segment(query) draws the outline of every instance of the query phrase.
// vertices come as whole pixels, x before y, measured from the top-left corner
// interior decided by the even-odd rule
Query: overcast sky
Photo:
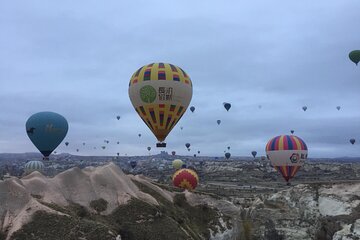
[[[32,114],[42,111],[53,111],[65,116],[69,123],[69,130],[66,140],[71,143],[67,148],[62,143],[56,151],[75,153],[78,147],[83,155],[113,155],[118,152],[122,155],[147,155],[147,145],[152,147],[152,154],[161,151],[155,147],[156,139],[134,110],[128,96],[128,85],[131,75],[141,66],[154,62],[167,62],[182,67],[193,80],[193,97],[190,105],[197,107],[193,114],[189,109],[167,138],[167,151],[175,151],[179,154],[193,154],[200,150],[202,155],[221,156],[228,145],[233,156],[249,156],[254,149],[262,156],[267,141],[276,135],[289,134],[291,129],[308,144],[309,157],[327,157],[360,156],[360,66],[356,67],[347,57],[351,50],[360,49],[360,0],[244,1],[195,1],[191,0],[173,1],[17,1],[0,1],[0,152],[24,152],[37,151],[26,135],[25,122]],[[230,102],[233,106],[228,113],[223,107],[222,102]],[[105,139],[110,141],[105,151],[101,149]],[[191,143],[191,152],[186,151],[185,142]],[[349,142],[350,137],[357,141],[353,146]],[[216,122],[217,118],[223,121],[219,127]],[[308,108],[306,112],[301,109],[305,104]],[[339,104],[342,110],[335,109]]]

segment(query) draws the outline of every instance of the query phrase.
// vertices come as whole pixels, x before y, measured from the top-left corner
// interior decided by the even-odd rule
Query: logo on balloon
[[[290,158],[291,162],[293,163],[297,163],[297,162],[299,158],[299,154],[297,153],[293,153]]]
[[[149,85],[146,85],[140,89],[140,96],[142,101],[147,103],[151,103],[155,101],[156,97],[156,89]]]

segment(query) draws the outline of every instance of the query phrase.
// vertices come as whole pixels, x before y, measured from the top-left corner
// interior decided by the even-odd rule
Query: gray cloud
[[[37,111],[52,110],[63,115],[69,120],[70,128],[67,138],[72,144],[68,148],[61,146],[58,151],[73,151],[80,147],[80,154],[147,154],[146,146],[153,146],[152,152],[158,152],[154,145],[155,138],[135,112],[128,97],[128,82],[132,74],[142,65],[157,61],[170,62],[180,66],[191,76],[195,88],[191,105],[197,106],[195,113],[188,112],[168,136],[168,150],[191,155],[199,149],[203,155],[222,155],[227,146],[231,146],[232,155],[250,155],[250,151],[256,150],[263,155],[266,142],[275,135],[288,133],[292,128],[308,145],[311,156],[321,157],[344,156],[359,156],[359,145],[350,145],[347,139],[354,137],[360,143],[360,119],[359,70],[346,56],[351,49],[359,49],[360,33],[354,29],[354,23],[360,22],[359,1],[305,1],[297,2],[281,1],[277,3],[257,0],[250,3],[196,1],[184,1],[172,3],[139,1],[123,2],[113,1],[106,4],[93,1],[52,3],[45,1],[22,3],[15,1],[0,4],[0,25],[1,33],[0,46],[0,104],[2,111],[0,118],[0,152],[35,151],[24,130],[24,124],[29,116]],[[222,104],[226,100],[234,105],[229,112],[224,111]],[[105,138],[111,141],[106,151],[99,149]],[[192,143],[193,147],[190,153],[183,147],[186,142]],[[300,109],[303,105],[309,106],[305,113]],[[222,119],[221,125],[217,126],[216,119]],[[340,111],[335,110],[336,105],[343,106]],[[116,115],[121,115],[121,121],[116,121]],[[86,148],[81,146],[85,140]],[[139,139],[137,133],[143,133]]]

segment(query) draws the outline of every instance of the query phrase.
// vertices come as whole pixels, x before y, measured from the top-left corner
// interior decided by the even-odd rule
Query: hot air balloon
[[[195,107],[193,106],[190,107],[191,112],[194,112],[195,111]]]
[[[148,148],[147,146],[147,150],[150,151],[151,149],[150,145]]]
[[[228,146],[227,149],[230,150],[230,146]]]
[[[200,151],[198,151],[198,154],[200,154]]]
[[[137,165],[137,161],[135,160],[131,160],[130,163],[131,168],[134,169]]]
[[[175,159],[172,163],[173,168],[177,170],[181,168],[181,166],[185,163],[183,161],[179,159]]]
[[[304,112],[305,111],[307,110],[307,106],[303,106],[302,108]]]
[[[308,150],[306,145],[304,141],[298,137],[294,135],[281,135],[275,137],[268,141],[266,147],[266,151],[267,157],[271,162],[275,169],[281,173],[286,182],[289,182],[290,179],[293,178],[299,169],[304,163],[307,158]]]
[[[57,113],[51,112],[40,112],[35,114],[34,114],[27,120],[26,125],[26,131],[29,138],[39,151],[43,154],[44,158],[48,160],[49,155],[53,152],[58,145],[62,142],[66,135],[68,130],[68,125],[67,121],[64,117]]]
[[[229,103],[224,102],[223,104],[225,109],[226,109],[228,112],[231,107],[231,104]]]
[[[187,149],[188,148],[190,147],[190,143],[186,143],[185,145]]]
[[[353,138],[349,140],[351,144],[354,144],[355,143],[355,139]]]
[[[35,171],[37,171],[41,173],[43,173],[44,167],[44,166],[43,162],[39,161],[30,161],[26,163],[24,169],[26,175],[27,175]]]
[[[76,149],[77,152],[79,152],[79,149]]]
[[[86,143],[84,141],[83,145],[84,147]]]
[[[231,155],[228,151],[226,154],[225,152],[225,158],[228,159],[232,156]]]
[[[256,157],[257,153],[257,151],[252,151],[251,153],[254,158]]]
[[[187,150],[190,151],[192,149],[188,148]]]
[[[119,144],[119,141],[116,143]]]
[[[120,120],[121,117],[119,116],[115,117],[118,119],[116,120]]]
[[[157,147],[166,147],[165,139],[172,129],[181,118],[189,105],[192,97],[192,83],[188,75],[180,68],[174,65],[165,63],[153,63],[142,67],[135,72],[130,79],[129,90],[129,97],[135,109],[145,123],[151,130],[158,140]]]
[[[183,127],[181,125],[180,129],[183,130]]]
[[[196,157],[198,155],[194,154],[193,156]]]
[[[173,183],[174,186],[177,187],[184,189],[190,190],[194,190],[196,187],[199,181],[199,180],[198,176],[194,170],[183,168],[185,169],[181,169],[175,172],[172,179]]]
[[[120,153],[117,153],[117,155],[118,157]]]
[[[342,108],[339,106],[337,106],[336,109],[339,110]]]
[[[172,151],[172,152],[173,157],[176,153],[175,151]]]
[[[222,120],[217,120],[217,124],[220,125],[221,121]]]
[[[102,146],[102,149],[105,149],[106,147],[107,146]]]
[[[293,130],[290,131],[292,135],[294,132],[294,130]]]
[[[65,142],[65,145],[68,146],[69,144],[69,142]]]
[[[350,60],[356,64],[357,65],[360,61],[360,50],[354,50],[350,52],[349,55]]]
[[[138,134],[138,137],[141,137],[141,134]]]

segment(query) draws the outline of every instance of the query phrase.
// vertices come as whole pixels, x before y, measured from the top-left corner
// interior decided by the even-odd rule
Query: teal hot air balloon
[[[350,52],[349,55],[350,60],[356,64],[357,66],[360,61],[360,50],[354,50]]]
[[[32,142],[36,147],[43,155],[44,159],[48,159],[49,156],[64,139],[68,131],[68,123],[66,119],[61,115],[57,113],[51,112],[40,112],[35,114],[34,114],[27,120],[26,125],[26,131],[28,136]]]

